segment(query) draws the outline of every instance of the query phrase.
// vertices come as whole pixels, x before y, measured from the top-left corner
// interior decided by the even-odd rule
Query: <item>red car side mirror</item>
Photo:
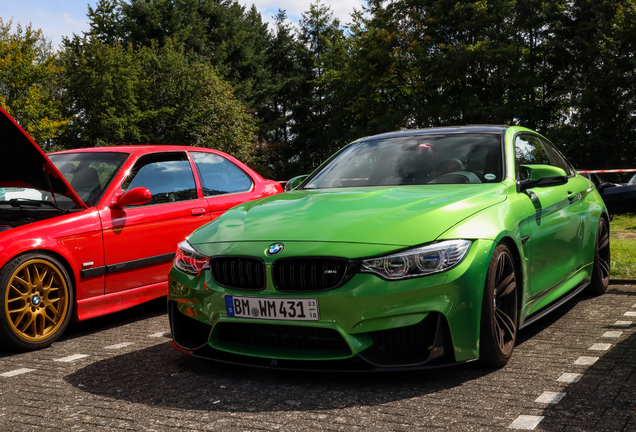
[[[110,206],[110,208],[115,209],[122,209],[126,206],[133,205],[139,205],[147,203],[152,197],[151,192],[147,188],[143,187],[137,187],[127,191],[122,195],[117,196],[113,201]]]

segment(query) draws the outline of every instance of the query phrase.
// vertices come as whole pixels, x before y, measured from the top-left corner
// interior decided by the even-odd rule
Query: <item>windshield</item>
[[[354,143],[345,149],[308,182],[303,189],[318,189],[348,187],[393,185],[458,184],[468,184],[500,182],[503,176],[502,163],[501,138],[499,134],[476,134],[455,133],[440,135],[426,134],[365,141]]]
[[[80,152],[76,153],[49,154],[49,158],[82,200],[89,207],[96,205],[111,181],[129,155],[125,153],[107,152]],[[56,194],[55,198],[60,208],[65,209],[78,208],[69,198]]]
[[[628,183],[628,185],[636,185],[636,175],[632,176]]]

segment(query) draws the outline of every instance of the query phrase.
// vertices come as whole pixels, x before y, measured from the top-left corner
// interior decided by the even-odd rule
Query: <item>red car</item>
[[[167,277],[177,244],[196,228],[210,221],[237,204],[282,192],[280,184],[263,178],[239,161],[224,153],[210,149],[179,146],[125,146],[70,150],[46,155],[4,110],[0,109],[0,252],[0,343],[8,349],[31,350],[48,346],[59,337],[71,319],[79,321],[115,312],[167,294]]]

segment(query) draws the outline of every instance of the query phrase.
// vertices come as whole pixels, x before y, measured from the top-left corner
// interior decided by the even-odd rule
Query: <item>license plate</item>
[[[255,297],[233,296],[225,295],[226,307],[228,316],[262,319],[277,320],[286,320],[315,321],[319,320],[319,313],[318,302],[316,298],[271,298]]]

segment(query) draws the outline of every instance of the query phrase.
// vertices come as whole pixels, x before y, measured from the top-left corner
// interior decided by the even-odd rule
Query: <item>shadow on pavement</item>
[[[474,363],[439,369],[405,372],[375,373],[329,373],[276,371],[228,365],[189,357],[175,350],[167,342],[152,347],[107,359],[89,365],[64,378],[72,385],[92,394],[124,401],[171,408],[248,412],[259,412],[333,409],[361,406],[373,406],[395,401],[403,401],[454,388],[492,373],[495,369],[485,369]],[[522,344],[557,321],[580,301],[585,301],[591,297],[579,296],[558,310],[521,332],[518,344]]]
[[[163,297],[142,304],[129,309],[112,314],[79,322],[70,322],[67,328],[57,342],[75,339],[84,336],[101,332],[110,329],[122,326],[141,320],[162,315],[166,315],[167,322],[167,298]],[[10,351],[0,347],[0,358],[10,357],[23,352],[18,351]]]
[[[167,297],[162,297],[116,313],[103,316],[79,322],[70,322],[64,334],[60,337],[60,341],[62,341],[96,333],[121,326],[152,317],[163,315],[167,315]]]
[[[627,327],[619,328],[612,325],[605,326],[597,336],[596,343],[613,343],[608,351],[598,351],[590,350],[582,355],[586,357],[599,357],[592,366],[573,366],[562,372],[582,374],[579,381],[567,385],[562,391],[565,395],[557,404],[547,405],[539,415],[545,417],[540,424],[541,429],[547,431],[636,431],[636,332],[617,343],[615,339],[601,337],[605,331],[623,331],[636,326],[636,317],[621,317],[617,320],[634,321]],[[614,286],[611,290],[611,295],[627,295],[634,296],[634,290],[626,290]]]
[[[334,409],[357,406],[371,406],[398,400],[404,400],[446,390],[488,374],[491,370],[469,365],[462,365],[442,370],[432,370],[375,374],[358,374],[273,371],[228,365],[189,357],[175,350],[167,342],[153,347],[93,363],[66,377],[66,381],[84,391],[97,395],[130,402],[172,408],[249,412]]]

